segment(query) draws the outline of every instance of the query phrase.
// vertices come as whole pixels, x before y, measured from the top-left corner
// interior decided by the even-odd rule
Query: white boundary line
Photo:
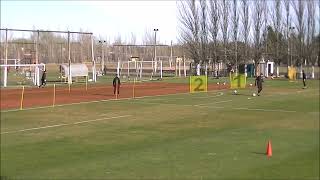
[[[240,110],[256,111],[271,112],[276,112],[293,113],[297,113],[297,111],[284,110],[278,109],[266,109],[248,108],[233,108],[218,106],[205,106],[201,104],[195,105],[176,104],[170,103],[159,103],[145,102],[139,101],[138,103],[146,104],[163,105],[171,105],[180,106],[195,107],[206,108],[223,109]],[[225,101],[215,102],[218,103],[229,102],[233,100],[227,100]],[[213,104],[215,103],[211,103],[209,104]]]
[[[190,98],[200,99],[205,98],[209,98],[218,97],[224,95],[224,93],[222,92],[218,92],[218,94],[213,96],[198,97],[192,97]],[[184,99],[186,98],[170,98],[170,100],[173,100]],[[153,98],[152,100],[164,100],[162,99],[158,99],[154,98],[156,99]]]
[[[104,102],[115,101],[128,100],[132,100],[133,98],[131,97],[129,98],[111,99],[98,100],[94,101],[90,101],[74,103],[64,104],[55,105],[55,107],[60,107],[74,105],[86,104],[93,103]],[[32,110],[48,108],[52,108],[52,105],[48,106],[45,106],[29,108],[25,108],[21,110],[22,109],[15,109],[0,111],[0,113],[14,112],[19,111],[23,111]],[[140,99],[152,97],[157,97],[170,96],[175,95],[192,94],[189,92],[185,92],[187,93],[177,93],[161,95],[157,95],[145,96],[136,97],[133,99]],[[203,92],[200,93],[210,93],[214,92],[223,93],[219,91],[224,91],[225,90],[218,90],[218,91],[214,90],[213,91]]]
[[[127,117],[132,116],[130,115],[124,115],[122,116],[118,116],[102,118],[97,119],[93,120],[82,121],[66,124],[65,123],[63,124],[49,125],[51,126],[45,126],[33,128],[24,129],[20,130],[12,131],[1,132],[1,134],[17,133],[20,132],[31,131],[35,130],[44,129],[55,127],[66,126],[71,125],[75,125],[84,123],[88,123],[97,121],[101,121],[111,119],[113,119]]]
[[[233,100],[227,100],[223,101],[220,101],[208,103],[198,104],[194,106],[199,106],[212,104],[216,104],[221,103],[230,102]]]

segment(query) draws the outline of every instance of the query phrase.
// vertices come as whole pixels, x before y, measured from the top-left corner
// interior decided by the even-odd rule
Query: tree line
[[[259,62],[262,58],[266,60],[272,60],[278,65],[293,65],[298,66],[305,63],[311,65],[319,64],[319,44],[320,40],[319,29],[319,24],[316,29],[316,22],[320,22],[320,18],[316,16],[316,11],[320,11],[320,5],[319,1],[313,0],[301,0],[297,1],[293,0],[275,0],[271,1],[263,0],[182,0],[178,1],[179,23],[179,39],[181,44],[184,48],[186,54],[193,59],[195,63],[207,63],[210,61],[214,63],[221,62],[234,64],[245,63]]]

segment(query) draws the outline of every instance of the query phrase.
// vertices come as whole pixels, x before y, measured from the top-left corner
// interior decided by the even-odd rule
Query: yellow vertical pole
[[[24,94],[24,89],[25,91],[24,85],[22,89],[21,99],[20,106],[20,110],[24,109],[23,108]]]
[[[55,106],[56,92],[56,87],[54,83],[53,92],[53,108]]]

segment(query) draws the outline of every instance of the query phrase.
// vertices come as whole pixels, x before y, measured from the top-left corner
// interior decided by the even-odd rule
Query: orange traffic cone
[[[270,157],[272,156],[272,150],[271,141],[269,140],[267,145],[267,149],[266,154],[269,158]]]

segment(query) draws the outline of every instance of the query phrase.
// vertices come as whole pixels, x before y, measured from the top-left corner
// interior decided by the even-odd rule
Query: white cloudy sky
[[[177,16],[176,1],[172,0],[163,1],[148,1],[144,0],[138,1],[113,1],[109,0],[105,1],[1,1],[1,28],[28,29],[61,30],[79,31],[81,29],[85,31],[93,32],[95,36],[110,40],[112,42],[114,37],[120,34],[123,40],[129,40],[132,33],[136,35],[137,43],[141,43],[146,31],[153,31],[154,28],[158,28],[157,39],[162,43],[169,44],[171,40],[176,43],[177,31]]]

